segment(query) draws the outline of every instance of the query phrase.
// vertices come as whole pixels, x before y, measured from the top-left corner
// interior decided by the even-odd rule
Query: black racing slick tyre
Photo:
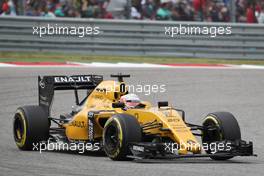
[[[36,144],[40,142],[40,141],[44,141],[48,140],[49,136],[49,122],[48,117],[44,110],[39,106],[24,106],[17,109],[14,117],[13,126],[13,134],[15,142],[18,148],[22,150],[32,150],[34,145],[32,144]]]
[[[129,143],[134,142],[141,142],[142,136],[142,131],[139,123],[136,118],[130,115],[126,114],[115,114],[117,115],[113,115],[110,119],[108,119],[104,127],[103,134],[103,144],[104,150],[107,156],[113,160],[128,160],[127,155],[131,154],[131,152],[129,148]]]
[[[211,113],[206,116],[203,122],[203,127],[207,128],[211,126],[212,127],[214,127],[213,130],[204,130],[202,136],[202,142],[205,143],[210,144],[214,142],[222,141],[226,140],[231,141],[241,140],[241,134],[239,125],[236,119],[231,113],[227,112],[213,112],[215,113]],[[233,158],[232,156],[211,156],[211,159],[218,160],[227,160]],[[213,152],[209,149],[204,151],[208,152],[207,153],[211,154]]]

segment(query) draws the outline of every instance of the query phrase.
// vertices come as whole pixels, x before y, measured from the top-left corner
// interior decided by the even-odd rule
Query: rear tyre
[[[113,115],[110,119],[108,119],[104,127],[103,134],[103,144],[106,155],[113,160],[128,160],[127,155],[131,154],[131,152],[129,148],[129,143],[134,142],[141,142],[142,136],[142,131],[139,123],[136,118],[130,115],[126,114],[115,114],[117,115]]]
[[[240,128],[236,119],[231,113],[227,112],[213,112],[215,113],[211,113],[206,116],[203,122],[203,127],[207,127],[212,126],[210,127],[215,127],[214,130],[205,130],[203,131],[202,140],[203,143],[207,143],[209,145],[214,142],[220,141],[227,140],[233,141],[241,139],[241,135]],[[227,160],[233,158],[232,156],[221,157],[219,156],[212,156],[211,158],[215,160]],[[210,154],[213,152],[209,149],[205,151],[208,153]]]
[[[40,141],[44,141],[48,140],[49,136],[49,122],[48,117],[44,110],[39,106],[24,106],[18,108],[15,114],[13,124],[13,134],[15,142],[18,148],[22,150],[32,150],[33,148],[33,143],[36,144],[40,142]]]

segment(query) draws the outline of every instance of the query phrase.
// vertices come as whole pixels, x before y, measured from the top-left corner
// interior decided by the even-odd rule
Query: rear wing
[[[75,90],[76,104],[79,104],[78,94],[77,90],[80,89],[84,89],[91,90],[97,87],[98,84],[102,81],[103,81],[103,76],[99,75],[74,75],[72,76],[42,76],[44,77],[39,76],[38,79],[39,100],[39,106],[43,107],[49,116],[50,114],[50,110],[52,103],[54,95],[55,90]]]

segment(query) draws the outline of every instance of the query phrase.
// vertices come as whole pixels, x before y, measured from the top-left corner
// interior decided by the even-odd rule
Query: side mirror
[[[112,107],[115,108],[124,108],[125,106],[126,105],[122,102],[114,102],[116,103],[112,103]]]
[[[168,106],[168,102],[164,101],[165,102],[158,102],[158,108],[163,107],[167,107]]]

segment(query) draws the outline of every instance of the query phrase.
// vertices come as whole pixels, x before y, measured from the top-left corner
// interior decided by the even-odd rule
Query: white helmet
[[[140,100],[138,96],[135,94],[127,94],[123,96],[121,96],[120,101],[121,102],[125,103],[126,107],[131,108],[133,108],[139,105],[140,104]]]

